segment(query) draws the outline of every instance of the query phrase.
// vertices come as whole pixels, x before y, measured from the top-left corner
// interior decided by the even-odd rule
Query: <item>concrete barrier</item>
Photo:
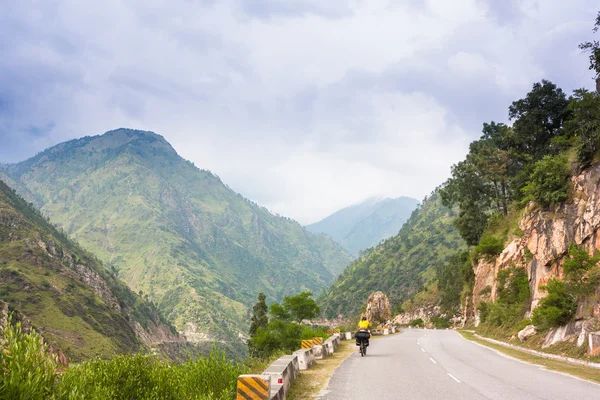
[[[297,356],[300,370],[306,370],[313,366],[316,362],[314,352],[314,348],[309,349],[302,349],[292,353]]]
[[[390,333],[389,329],[387,328],[386,327],[383,331],[383,335],[389,335]]]
[[[321,337],[316,337],[311,340],[313,340],[313,344],[316,345],[321,345],[323,342],[323,338]]]
[[[316,360],[324,359],[330,355],[327,347],[324,343],[323,345],[317,345],[313,347],[314,355]]]
[[[330,338],[326,340],[323,344],[323,347],[327,349],[328,355],[334,354],[335,350],[336,350],[337,346],[334,345],[334,341],[333,338],[330,337]]]
[[[352,338],[352,332],[346,332],[342,335],[342,339],[345,340],[352,340],[353,336]]]
[[[271,375],[271,395],[270,399],[284,400],[293,380],[296,379],[299,374],[299,364],[297,355],[288,355],[282,357],[271,364],[263,373],[263,375]]]
[[[245,400],[249,399],[262,400],[271,400],[271,375],[262,375],[242,375],[238,377],[237,384],[236,400]]]
[[[301,343],[301,348],[304,349],[308,349],[312,348],[315,343],[314,344],[314,340],[302,340]]]

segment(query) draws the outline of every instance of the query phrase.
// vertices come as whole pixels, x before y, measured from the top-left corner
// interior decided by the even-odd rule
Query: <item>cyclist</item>
[[[370,325],[370,324],[366,317],[367,316],[363,316],[359,322],[358,325],[358,331],[356,335],[356,346],[360,346],[361,340],[365,340],[365,346],[369,346],[370,329],[369,331]],[[360,352],[360,347],[359,349]]]

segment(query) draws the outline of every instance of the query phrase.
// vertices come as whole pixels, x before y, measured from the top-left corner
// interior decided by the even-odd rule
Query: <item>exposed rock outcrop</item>
[[[536,333],[536,329],[534,325],[529,325],[520,331],[519,331],[517,335],[520,341],[523,342]]]
[[[528,316],[536,308],[540,301],[546,294],[542,287],[552,278],[563,279],[563,263],[571,242],[593,252],[600,249],[600,163],[579,175],[571,178],[573,189],[573,201],[547,210],[539,208],[525,210],[518,226],[524,235],[513,239],[496,259],[492,260],[481,259],[474,267],[475,281],[473,292],[473,313],[463,312],[469,318],[473,318],[476,325],[478,321],[478,307],[481,301],[496,301],[498,293],[497,277],[499,272],[507,268],[521,267],[527,271],[532,296]],[[600,305],[597,301],[592,304],[580,304],[577,314],[577,319],[596,318],[600,317]],[[577,333],[582,333],[580,327],[577,331]],[[559,337],[565,335],[556,333]]]
[[[391,317],[390,304],[388,299],[386,295],[382,292],[375,292],[370,295],[368,299],[366,308],[365,315],[370,322],[375,323],[387,322]]]
[[[407,325],[411,322],[418,319],[422,319],[426,325],[429,325],[432,317],[440,317],[440,306],[432,306],[425,308],[420,308],[410,312],[401,313],[394,317],[392,321],[392,325]]]

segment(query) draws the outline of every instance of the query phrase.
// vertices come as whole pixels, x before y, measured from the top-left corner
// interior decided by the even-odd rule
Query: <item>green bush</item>
[[[490,312],[490,304],[486,302],[481,302],[478,307],[480,320],[481,323],[486,323]]]
[[[35,331],[24,333],[19,322],[13,325],[7,323],[2,326],[2,334],[0,341],[0,399],[16,399],[90,400],[119,399],[144,400],[165,399],[212,400],[230,398],[235,396],[237,376],[249,372],[248,366],[227,361],[223,352],[213,350],[209,356],[181,364],[164,363],[153,355],[119,355],[109,360],[92,360],[69,368],[61,375],[57,374],[58,365],[55,357],[48,355],[43,339]]]
[[[535,163],[533,172],[530,177],[529,183],[522,189],[526,201],[534,201],[543,207],[548,207],[558,203],[566,201],[569,197],[569,190],[570,186],[569,182],[570,172],[567,156],[563,154],[562,155],[552,156],[548,155],[539,161]]]
[[[21,322],[11,323],[12,319],[9,315],[7,322],[0,327],[2,334],[0,338],[0,370],[2,374],[0,378],[0,399],[28,400],[43,399],[49,398],[54,391],[58,365],[55,357],[48,354],[46,345],[40,335],[33,330],[29,333],[24,333]]]
[[[241,364],[228,362],[223,352],[213,351],[210,356],[178,365],[160,362],[155,356],[138,354],[133,356],[125,355],[116,356],[109,361],[95,360],[71,368],[63,375],[57,395],[57,399],[90,399],[94,400],[107,399],[183,399],[208,400],[234,397],[235,393],[237,376],[249,371]]]
[[[581,298],[592,295],[598,287],[600,283],[600,269],[598,265],[600,259],[600,255],[590,256],[587,250],[571,243],[569,247],[568,257],[565,258],[563,267],[569,292]]]
[[[504,248],[504,244],[501,239],[487,232],[482,235],[478,245],[475,248],[475,254],[477,259],[479,255],[483,255],[487,257],[493,257],[498,255],[502,252]]]
[[[449,317],[432,317],[431,320],[432,323],[436,329],[443,329],[448,328],[451,326]]]
[[[576,144],[577,156],[579,163],[582,168],[588,168],[596,159],[600,150],[600,95],[595,92],[590,92],[584,89],[579,89],[574,91],[573,97],[570,103],[569,108],[573,114],[573,118],[565,124],[566,130],[576,136]]]
[[[560,326],[572,321],[575,316],[577,309],[577,302],[575,298],[570,292],[565,282],[553,279],[548,282],[545,288],[548,293],[540,302],[537,308],[534,310],[532,318],[533,324],[541,331],[554,327]]]
[[[491,303],[481,302],[479,306],[480,314],[480,321],[485,324],[498,327],[513,328],[521,321],[529,303],[530,295],[529,281],[526,271],[522,268],[509,268],[499,272],[497,278],[497,299],[495,303]]]
[[[416,318],[418,319],[415,319],[409,323],[409,326],[418,327],[423,327],[424,325],[424,321],[420,318]]]
[[[268,357],[278,351],[284,351],[290,353],[301,348],[301,339],[311,339],[315,337],[320,337],[327,338],[326,328],[313,328],[306,325],[302,325],[297,323],[279,320],[271,320],[265,328],[259,328],[249,342],[249,346],[252,356],[262,358]]]

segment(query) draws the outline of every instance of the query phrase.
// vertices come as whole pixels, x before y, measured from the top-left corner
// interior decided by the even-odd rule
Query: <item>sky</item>
[[[421,199],[449,177],[451,165],[464,158],[470,141],[479,138],[483,121],[507,122],[509,103],[524,96],[535,82],[548,78],[568,93],[579,87],[594,88],[587,56],[576,47],[581,41],[597,39],[591,31],[598,8],[597,1],[571,0],[261,0],[109,0],[98,2],[75,0],[3,0],[0,16],[0,163],[19,162],[57,143],[122,127],[150,130],[165,136],[181,156],[214,173],[237,192],[275,212],[308,224],[366,198],[408,196]]]

